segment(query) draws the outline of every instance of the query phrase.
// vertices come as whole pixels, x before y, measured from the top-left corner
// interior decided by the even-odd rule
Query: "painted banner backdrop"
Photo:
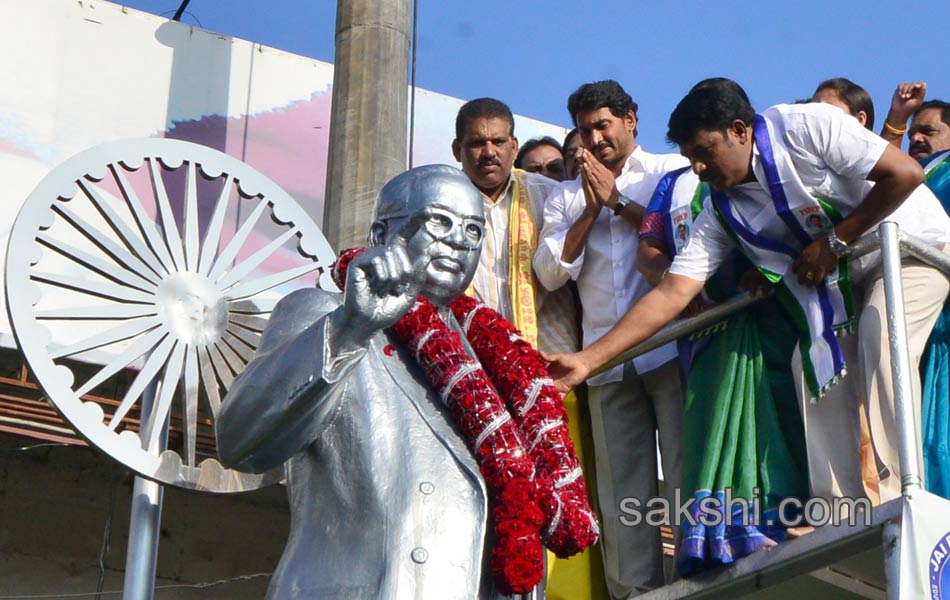
[[[0,0],[6,18],[0,21],[0,44],[6,59],[0,62],[0,78],[5,84],[0,100],[0,177],[4,209],[0,213],[0,260],[4,259],[10,228],[25,198],[52,168],[79,152],[103,142],[129,138],[168,137],[200,143],[222,151],[249,164],[282,187],[320,224],[323,210],[333,65],[189,26],[99,0],[64,2],[60,0]],[[456,112],[464,100],[417,89],[416,110],[427,118],[416,120],[413,164],[443,163],[456,165],[450,149]],[[545,134],[562,140],[566,129],[518,116],[515,127],[521,141]],[[0,343],[11,348],[13,344],[5,308],[0,311]],[[43,299],[46,306],[55,306],[55,299]]]

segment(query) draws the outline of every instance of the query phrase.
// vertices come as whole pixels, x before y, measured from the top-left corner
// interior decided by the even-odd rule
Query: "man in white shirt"
[[[569,280],[576,280],[582,304],[584,344],[595,342],[651,287],[637,270],[638,228],[651,194],[662,174],[687,164],[681,156],[649,154],[636,144],[637,105],[616,81],[601,81],[581,86],[570,98],[567,105],[584,146],[576,152],[581,174],[576,180],[563,183],[548,200],[534,268],[541,283],[549,290],[558,290]],[[666,492],[670,495],[680,480],[680,440],[685,387],[674,344],[669,344],[589,380],[589,402],[594,440],[598,496],[603,524],[602,544],[608,589],[615,599],[664,585],[660,530],[643,522],[633,525],[621,520],[621,504],[625,498],[636,498],[642,506],[658,494],[656,444],[658,431]]]
[[[544,352],[572,352],[577,349],[579,338],[576,322],[577,308],[571,290],[565,287],[551,293],[538,284],[531,264],[538,242],[545,200],[559,182],[541,175],[512,167],[520,145],[514,134],[514,118],[508,106],[496,98],[478,98],[461,106],[456,119],[456,136],[452,143],[453,154],[467,176],[481,193],[486,223],[485,235],[477,270],[468,293],[495,310],[516,326],[526,340]],[[553,554],[546,591],[549,598],[568,598],[584,600],[590,597],[592,576],[595,566],[590,559],[591,549],[568,560],[556,559]],[[586,442],[579,428],[579,408],[576,394],[569,394],[564,399],[576,452],[583,465]]]
[[[713,197],[695,223],[691,239],[658,286],[633,307],[609,333],[579,354],[556,357],[551,369],[561,388],[570,388],[610,358],[651,335],[682,311],[736,243],[761,268],[768,252],[775,290],[796,290],[812,315],[847,307],[826,302],[831,292],[843,286],[841,263],[849,254],[849,244],[884,220],[896,221],[902,230],[943,251],[950,242],[950,221],[933,194],[922,185],[924,175],[916,162],[835,108],[823,104],[779,105],[757,116],[749,104],[726,87],[692,90],[671,114],[668,139],[677,143],[699,177],[714,188]],[[817,402],[802,401],[813,496],[863,496],[858,458],[859,430],[853,388],[866,393],[874,447],[886,471],[881,482],[882,502],[900,495],[900,469],[879,253],[850,263],[850,277],[859,314],[857,334],[841,339],[842,360],[836,359],[824,376],[817,376],[828,363],[809,354],[823,343],[830,357],[838,346],[835,335],[800,336],[800,358],[813,366],[812,380],[802,397],[826,395]],[[947,277],[930,266],[905,258],[902,270],[910,356],[917,360],[950,288]],[[826,219],[824,228],[808,227],[815,213]],[[835,385],[846,363],[850,374]],[[919,392],[916,368],[909,375]]]
[[[537,244],[545,199],[559,183],[546,177],[512,168],[519,147],[514,132],[514,118],[508,106],[494,98],[480,98],[468,102],[460,108],[456,121],[456,137],[452,143],[452,150],[462,169],[482,194],[486,220],[486,236],[472,288],[474,297],[496,310],[517,327],[528,341],[545,352],[573,351],[578,346],[574,303],[568,288],[552,294],[536,285],[530,262]]]

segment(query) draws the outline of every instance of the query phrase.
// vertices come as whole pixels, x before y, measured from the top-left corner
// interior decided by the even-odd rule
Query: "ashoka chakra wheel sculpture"
[[[241,161],[206,147],[178,140],[146,139],[103,144],[76,155],[50,172],[27,199],[10,233],[5,277],[8,312],[17,342],[45,394],[66,419],[90,443],[143,476],[167,485],[218,492],[253,489],[280,479],[280,471],[252,476],[224,468],[215,457],[213,421],[230,383],[251,358],[274,303],[289,290],[317,284],[335,290],[328,273],[334,254],[317,226],[286,192]]]

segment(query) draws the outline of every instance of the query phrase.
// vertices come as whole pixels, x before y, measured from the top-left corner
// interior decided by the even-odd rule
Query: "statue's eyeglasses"
[[[450,211],[437,207],[428,207],[420,212],[413,220],[418,219],[420,229],[436,241],[446,241],[458,245],[470,250],[478,250],[485,234],[485,225],[483,220],[471,217],[462,217]],[[387,221],[406,217],[408,215],[394,215],[387,218]]]

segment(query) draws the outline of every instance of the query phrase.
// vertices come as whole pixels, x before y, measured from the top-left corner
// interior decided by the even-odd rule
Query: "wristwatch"
[[[613,214],[616,216],[620,216],[625,208],[632,201],[624,195],[620,194],[615,205],[613,209]]]
[[[839,238],[838,237],[833,227],[832,227],[827,230],[827,234],[830,248],[832,252],[836,257],[841,258],[847,257],[851,254],[852,250],[850,246]]]

